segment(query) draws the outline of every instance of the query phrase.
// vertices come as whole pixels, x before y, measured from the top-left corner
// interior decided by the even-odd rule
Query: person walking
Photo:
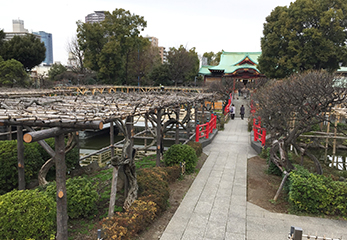
[[[244,118],[245,112],[245,108],[243,104],[240,108],[240,113],[242,121]]]
[[[232,121],[233,120],[235,116],[235,112],[236,110],[234,104],[232,104],[230,108],[230,113]]]

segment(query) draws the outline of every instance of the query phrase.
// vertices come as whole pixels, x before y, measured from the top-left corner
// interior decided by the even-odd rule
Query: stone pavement
[[[283,240],[288,239],[288,235],[291,226],[301,227],[305,234],[314,235],[347,239],[347,221],[342,221],[273,213],[247,202],[247,159],[257,154],[250,146],[250,134],[247,130],[247,119],[241,120],[236,114],[236,119],[226,123],[224,131],[219,131],[212,143],[202,150],[209,156],[167,227],[162,235],[160,240],[203,240]]]

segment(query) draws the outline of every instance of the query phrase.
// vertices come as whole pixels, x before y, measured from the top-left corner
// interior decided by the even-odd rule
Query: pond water
[[[79,140],[80,148],[80,152],[83,153],[87,153],[101,149],[110,145],[110,137],[109,130],[103,130],[105,131],[100,131],[99,134],[94,135],[91,137],[85,138],[81,138],[81,136]],[[144,146],[144,139],[135,139],[134,142],[134,146]],[[174,141],[170,140],[164,140],[164,147],[168,148],[169,147],[174,144]],[[124,139],[125,138],[121,135],[116,135],[114,141],[116,143]],[[153,140],[149,139],[147,141],[147,145],[149,145],[152,141]],[[169,136],[172,137],[174,136]],[[154,147],[156,146],[155,144]]]
[[[316,150],[311,151],[320,161],[321,163],[326,165],[327,166],[335,168],[342,171],[346,171],[347,169],[347,151],[345,150],[336,150],[335,156],[334,154],[333,156],[332,149],[330,149],[327,151],[326,160],[325,158],[325,154],[326,154],[324,149],[314,149]]]

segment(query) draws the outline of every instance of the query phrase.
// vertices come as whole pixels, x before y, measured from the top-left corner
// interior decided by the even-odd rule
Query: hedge
[[[56,204],[53,200],[43,193],[36,190],[14,190],[6,194],[0,196],[0,239],[54,239],[56,228]]]
[[[0,195],[8,192],[14,189],[18,188],[18,171],[17,166],[18,162],[17,157],[17,140],[7,141],[0,141]],[[25,175],[25,179],[26,183],[27,183],[35,179],[37,179],[39,170],[46,161],[51,158],[49,154],[36,142],[32,143],[24,143],[24,155]],[[74,148],[68,153],[66,155],[65,159],[67,167],[67,172],[71,171],[79,162],[78,148]],[[55,180],[55,166],[47,173],[47,180]],[[46,141],[54,150],[54,139],[46,139]]]
[[[97,210],[96,203],[98,201],[99,197],[94,185],[88,179],[84,177],[74,177],[76,178],[71,178],[66,181],[66,191],[68,207],[67,208],[69,218],[74,219],[81,217],[87,217],[96,213]],[[47,185],[44,193],[48,196],[53,200],[56,201],[56,182],[52,182]]]
[[[319,175],[311,173],[307,170],[300,166],[296,166],[297,170],[291,172],[289,179],[289,200],[292,210],[302,212],[316,214],[336,215],[347,216],[347,183],[343,182],[333,181],[331,177],[327,177],[323,175]]]
[[[18,188],[18,171],[17,164],[18,166],[17,153],[17,141],[15,140],[13,141],[0,141],[0,195],[9,192],[14,189]],[[44,163],[42,159],[39,151],[34,144],[24,144],[25,148],[24,152],[25,166],[25,181],[28,182],[33,179],[37,178],[38,171]]]
[[[166,166],[169,166],[178,165],[184,162],[185,162],[185,168],[187,173],[193,173],[195,170],[198,159],[195,151],[191,146],[179,144],[173,144],[164,154],[164,162]]]
[[[176,180],[180,175],[181,167],[176,166],[172,167],[157,167],[150,169],[140,169],[137,173],[137,179],[139,188],[138,195],[138,200],[136,200],[126,212],[117,212],[114,217],[103,219],[102,224],[104,233],[108,239],[118,239],[116,240],[133,239],[136,235],[136,234],[146,229],[146,227],[152,223],[154,219],[164,211],[168,207],[169,191],[168,181],[172,181],[176,176]]]

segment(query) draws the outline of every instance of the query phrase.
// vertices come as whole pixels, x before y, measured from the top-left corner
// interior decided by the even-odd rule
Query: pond
[[[347,169],[347,150],[336,150],[336,152],[334,156],[333,153],[332,149],[330,149],[325,153],[325,151],[324,149],[316,149],[310,151],[318,158],[321,163],[321,164],[325,164],[325,165],[342,171],[346,171]],[[325,159],[325,155],[326,154],[326,157]]]

